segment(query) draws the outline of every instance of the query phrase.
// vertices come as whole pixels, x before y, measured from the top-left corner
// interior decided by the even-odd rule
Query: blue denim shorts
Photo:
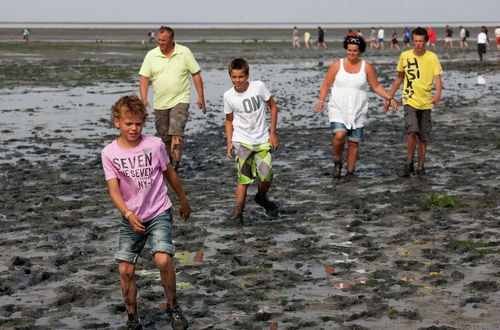
[[[175,247],[172,242],[172,213],[170,209],[169,209],[149,221],[143,224],[145,227],[145,233],[138,233],[133,230],[128,221],[124,218],[122,218],[119,241],[119,248],[115,255],[116,262],[123,262],[136,263],[139,255],[147,242],[150,244],[152,254],[159,252],[163,252],[173,256],[175,253]]]
[[[335,122],[331,122],[331,129],[333,129],[333,133],[341,131],[347,133],[348,140],[355,142],[361,142],[363,138],[363,131],[364,127],[360,127],[355,129],[347,129],[347,128],[343,123]]]

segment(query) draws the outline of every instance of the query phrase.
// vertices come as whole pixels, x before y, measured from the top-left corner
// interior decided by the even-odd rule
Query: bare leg
[[[420,170],[424,168],[424,164],[425,160],[427,145],[427,141],[423,141],[421,139],[418,144],[418,161],[417,170]]]
[[[129,321],[138,320],[137,307],[136,301],[137,289],[135,278],[135,264],[126,262],[120,262],[119,267],[120,280],[120,284],[128,316]]]
[[[409,132],[407,136],[407,163],[409,164],[413,162],[414,155],[416,147],[416,132]]]
[[[359,143],[354,141],[348,141],[347,163],[347,169],[348,173],[353,173],[355,169],[355,165],[357,157],[358,151]]]
[[[182,153],[182,145],[183,137],[181,136],[172,136],[171,144],[170,149],[172,157],[171,160],[173,165],[175,169],[178,165],[180,161]]]
[[[267,182],[268,181],[264,182],[259,182],[258,185],[258,193],[261,197],[265,197],[268,191],[271,186],[271,182]]]
[[[340,131],[334,133],[333,143],[333,152],[335,161],[342,161],[342,155],[344,150],[344,146],[345,142],[346,132]]]
[[[161,252],[157,252],[154,256],[154,260],[156,265],[160,272],[161,283],[165,291],[167,298],[167,306],[171,306],[175,305],[176,301],[176,276],[172,258],[169,254]]]
[[[243,213],[247,194],[248,186],[248,184],[238,184],[236,188],[236,215],[240,215]]]

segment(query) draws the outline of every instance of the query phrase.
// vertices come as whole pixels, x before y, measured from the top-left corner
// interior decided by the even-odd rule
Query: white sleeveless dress
[[[362,61],[360,71],[357,73],[352,74],[345,71],[343,63],[343,59],[340,59],[340,68],[335,78],[331,91],[331,96],[328,103],[328,113],[330,122],[336,122],[344,124],[349,129],[356,129],[364,126],[368,109],[368,96],[367,91],[368,87],[367,76],[365,70],[365,61]]]

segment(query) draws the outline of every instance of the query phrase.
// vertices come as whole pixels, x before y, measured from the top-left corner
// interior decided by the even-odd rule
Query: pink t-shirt
[[[172,204],[167,194],[168,189],[163,179],[163,173],[166,169],[170,161],[166,152],[164,144],[160,138],[142,135],[141,143],[136,147],[132,149],[126,149],[119,146],[115,140],[104,148],[101,153],[101,158],[106,180],[117,178],[122,196],[128,208],[141,218],[143,222],[147,222],[163,212],[172,206]]]

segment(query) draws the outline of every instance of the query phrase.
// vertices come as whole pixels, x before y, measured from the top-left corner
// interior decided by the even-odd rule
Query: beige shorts
[[[189,104],[185,103],[180,103],[170,109],[155,109],[155,124],[157,131],[164,143],[171,141],[171,136],[184,136],[184,131],[187,121],[189,114],[188,112],[189,108]]]

